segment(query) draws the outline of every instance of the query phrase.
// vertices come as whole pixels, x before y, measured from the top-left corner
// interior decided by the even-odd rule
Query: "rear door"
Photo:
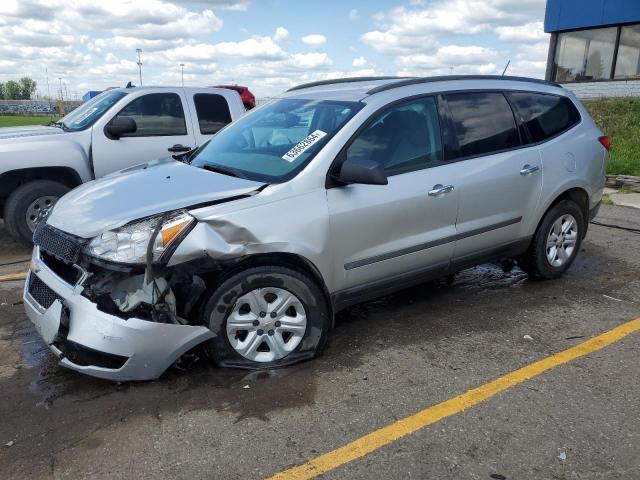
[[[448,266],[454,249],[455,223],[458,204],[455,175],[444,162],[437,107],[434,97],[427,97],[400,104],[373,116],[367,125],[346,148],[344,158],[375,161],[383,165],[388,178],[388,185],[372,185],[354,184],[329,188],[327,192],[331,231],[331,250],[334,260],[335,284],[340,290],[358,286],[373,285],[427,269],[444,271]]]
[[[477,256],[490,255],[510,247],[515,242],[526,239],[529,221],[534,217],[541,194],[542,184],[542,168],[539,150],[534,146],[526,146],[526,139],[522,138],[523,132],[518,126],[514,113],[505,95],[501,91],[473,92],[445,94],[453,135],[453,160],[460,164],[458,183],[459,191],[459,208],[457,222],[457,239],[453,261],[461,265]]]
[[[191,121],[187,121],[188,111],[183,90],[177,89],[173,91],[150,91],[134,98],[112,118],[129,117],[134,119],[137,125],[136,133],[127,134],[118,139],[109,138],[102,127],[95,126],[92,133],[92,151],[94,170],[96,178],[127,167],[148,161],[169,156],[174,152],[168,151],[178,144],[188,149],[196,145]]]

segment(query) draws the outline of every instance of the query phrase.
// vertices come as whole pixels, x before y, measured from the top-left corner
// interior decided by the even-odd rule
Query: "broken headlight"
[[[147,249],[158,223],[162,222],[159,232],[153,241],[152,251],[154,260],[160,259],[165,252],[193,223],[195,219],[185,211],[179,211],[164,215],[159,215],[125,225],[117,229],[107,231],[92,239],[85,249],[85,254],[104,260],[123,263],[142,263],[146,262]]]

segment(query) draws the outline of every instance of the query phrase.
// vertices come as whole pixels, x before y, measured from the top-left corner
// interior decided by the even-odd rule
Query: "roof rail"
[[[457,80],[494,80],[517,81],[543,84],[563,88],[560,84],[544,80],[532,78],[512,76],[488,75],[450,75],[448,76],[439,76],[416,78],[410,78],[378,86],[366,92],[369,95],[405,86],[426,83]]]
[[[385,76],[372,76],[368,77],[351,77],[339,79],[334,79],[318,81],[308,83],[295,86],[285,91],[289,92],[313,87],[327,85],[343,83],[362,82],[366,81],[385,80],[392,80],[396,79],[399,80],[408,79],[411,77]]]

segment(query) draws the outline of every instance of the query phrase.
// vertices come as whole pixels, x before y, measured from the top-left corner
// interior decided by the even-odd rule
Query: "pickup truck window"
[[[227,102],[223,96],[216,94],[194,94],[194,102],[196,110],[201,134],[209,135],[217,133],[221,129],[232,121],[231,116]]]
[[[335,133],[343,127],[365,104],[359,102],[325,101],[302,99],[280,99],[250,112],[221,131],[198,150],[192,160],[192,165],[217,171],[225,171],[232,175],[265,182],[282,182],[292,178],[305,167]]]
[[[106,91],[83,104],[61,119],[59,123],[68,131],[78,131],[83,130],[91,126],[109,109],[118,101],[127,95],[127,92],[117,91]]]
[[[123,135],[129,137],[172,136],[186,135],[187,131],[184,112],[181,99],[179,95],[174,93],[152,93],[137,98],[127,105],[116,117],[129,117],[134,119],[137,125],[137,130],[135,133]]]

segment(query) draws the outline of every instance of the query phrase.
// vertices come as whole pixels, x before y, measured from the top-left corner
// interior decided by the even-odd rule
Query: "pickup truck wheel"
[[[70,190],[66,185],[51,180],[35,180],[22,185],[12,192],[5,204],[4,215],[5,225],[10,235],[16,240],[28,246],[32,244],[32,236],[40,213],[52,207],[60,197]]]
[[[253,369],[261,369],[288,365],[317,356],[324,345],[330,324],[329,313],[323,293],[314,281],[299,272],[284,267],[251,267],[230,277],[219,286],[209,300],[204,310],[204,322],[217,336],[204,345],[206,354],[220,366]]]

